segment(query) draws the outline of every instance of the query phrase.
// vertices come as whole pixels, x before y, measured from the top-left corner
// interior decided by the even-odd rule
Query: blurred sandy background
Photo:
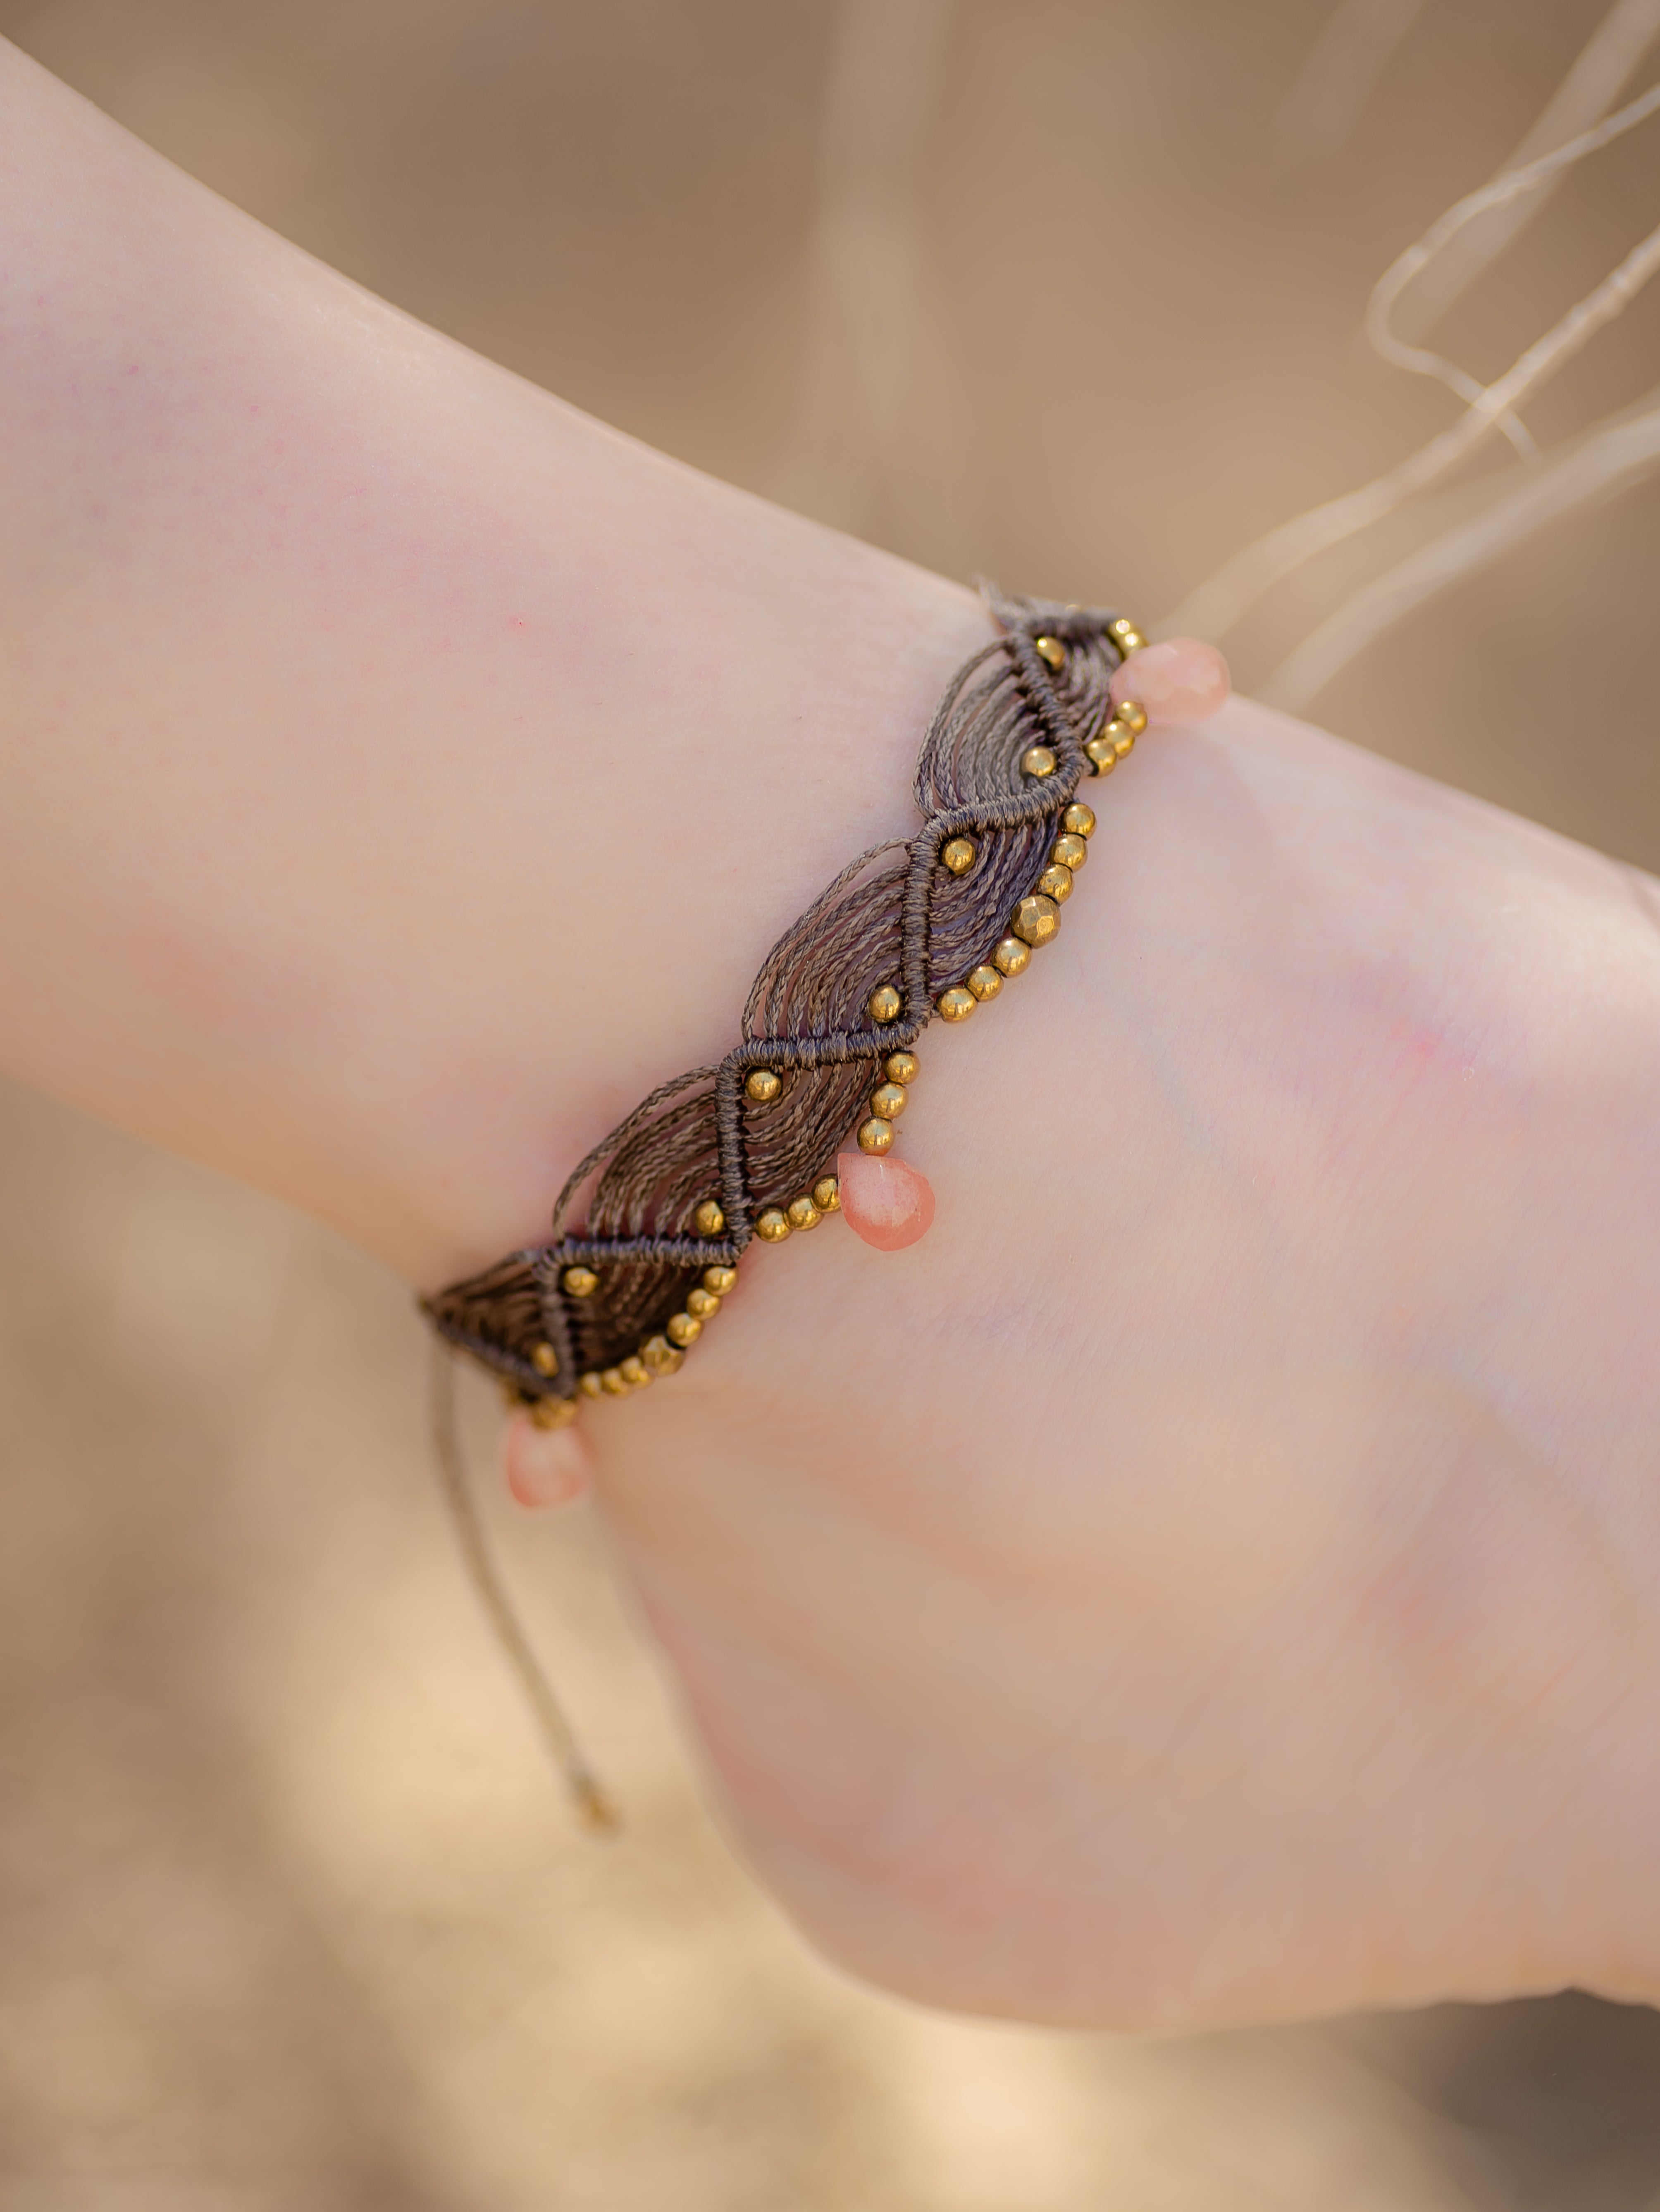
[[[1063,2038],[933,2019],[855,1990],[809,1957],[734,1863],[704,1809],[665,1690],[610,1583],[593,1526],[496,1519],[517,1588],[631,1822],[611,1849],[574,1835],[453,1559],[425,1460],[419,1334],[401,1287],[281,1210],[15,1094],[0,1094],[0,2212],[1625,2212],[1660,2204],[1660,2017],[1578,1998],[1172,2045]],[[1441,209],[1502,162],[1606,12],[1602,0],[0,0],[0,29],[212,186],[417,314],[672,453],[958,573],[1158,615],[1255,533],[1373,473],[1451,420],[1453,402],[1375,363],[1356,336],[1371,282]],[[1541,538],[1359,659],[1311,709],[1338,731],[1636,860],[1660,867],[1660,771],[1651,660],[1660,494],[1650,484]],[[1448,349],[1490,376],[1660,217],[1656,141],[1638,136],[1579,173],[1446,320]],[[1656,380],[1660,297],[1643,300],[1528,412],[1544,441],[1639,399]],[[1229,644],[1249,684],[1365,569],[1350,560],[1280,598]],[[469,1401],[481,1455],[491,1413]]]

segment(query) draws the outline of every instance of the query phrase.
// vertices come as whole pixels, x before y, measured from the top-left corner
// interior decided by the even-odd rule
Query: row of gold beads
[[[1053,939],[1060,927],[1059,907],[1072,895],[1074,876],[1087,859],[1087,841],[1097,823],[1093,810],[1081,801],[1073,801],[1064,811],[1061,831],[1053,842],[1049,861],[1034,891],[1018,902],[1008,931],[994,949],[991,962],[975,968],[962,984],[946,988],[936,1003],[938,1013],[947,1022],[959,1023],[971,1017],[978,1005],[998,996],[1006,980],[1020,975],[1029,964],[1033,951]],[[973,848],[963,866],[972,866]],[[954,866],[946,848],[946,866]]]

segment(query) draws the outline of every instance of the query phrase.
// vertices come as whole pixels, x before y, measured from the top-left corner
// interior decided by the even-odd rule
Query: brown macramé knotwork
[[[575,1168],[559,1196],[548,1245],[524,1249],[423,1303],[437,1331],[511,1384],[525,1400],[575,1397],[581,1374],[615,1367],[678,1311],[706,1267],[737,1262],[765,1208],[787,1206],[830,1170],[888,1054],[911,1044],[934,1014],[937,998],[986,961],[1047,864],[1059,820],[1091,765],[1082,748],[1110,713],[1110,682],[1122,656],[1108,633],[1113,613],[1002,597],[986,592],[1001,634],[958,671],[925,738],[914,786],[923,826],[911,836],[872,848],[842,872],[771,950],[751,991],[738,1043],[718,1065],[696,1069],[658,1087]],[[965,835],[980,848],[971,871],[955,877],[939,861],[944,845]],[[878,1025],[866,1003],[885,982],[901,992],[900,1018]],[[749,1098],[745,1079],[757,1067],[775,1071],[783,1087],[769,1103]],[[581,1300],[562,1287],[563,1271],[581,1262],[599,1276],[598,1289]],[[1055,771],[1040,779],[1022,771],[1021,757],[1035,744],[1054,750]],[[717,1200],[727,1225],[717,1237],[697,1234],[694,1213],[708,1199]],[[1065,663],[1053,671],[1034,647],[1039,636],[1061,641]],[[585,1225],[569,1232],[565,1224],[587,1188]],[[537,1347],[551,1346],[557,1365],[550,1376],[536,1362]]]

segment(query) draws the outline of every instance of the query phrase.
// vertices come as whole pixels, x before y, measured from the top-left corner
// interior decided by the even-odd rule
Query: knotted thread
[[[1107,632],[1115,613],[1002,597],[988,587],[984,595],[1001,634],[959,668],[933,718],[919,758],[914,791],[923,825],[913,836],[874,846],[849,865],[772,947],[748,996],[738,1043],[717,1066],[697,1068],[659,1086],[574,1169],[556,1201],[548,1244],[525,1249],[422,1303],[437,1331],[530,1399],[575,1396],[582,1373],[614,1367],[679,1310],[705,1267],[737,1262],[766,1208],[786,1206],[829,1170],[889,1054],[911,1045],[934,1014],[937,997],[987,961],[1046,866],[1060,818],[1091,765],[1081,748],[1110,713],[1110,683],[1121,655]],[[973,868],[959,878],[941,864],[942,848],[964,836],[977,845]],[[884,983],[901,992],[901,1017],[879,1025],[866,1006]],[[746,1096],[745,1079],[761,1067],[781,1077],[779,1094],[763,1104]],[[580,1300],[563,1288],[563,1271],[580,1263],[599,1277],[598,1288]],[[718,1200],[726,1226],[716,1237],[697,1233],[695,1213],[708,1199]],[[1057,763],[1049,776],[1028,775],[1020,762],[1032,744],[1048,745]],[[1057,672],[1034,648],[1036,638],[1056,638],[1067,650]],[[587,1189],[584,1226],[569,1232],[565,1224]],[[538,1347],[551,1346],[556,1365],[551,1376],[536,1360]]]

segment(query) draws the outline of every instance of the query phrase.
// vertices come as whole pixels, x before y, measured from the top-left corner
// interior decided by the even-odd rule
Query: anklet
[[[1227,698],[1226,668],[1213,648],[1182,639],[1152,647],[1127,617],[986,593],[1000,633],[954,677],[924,740],[914,788],[923,825],[913,837],[878,845],[853,861],[774,946],[749,994],[738,1045],[717,1065],[695,1069],[658,1087],[575,1168],[559,1196],[547,1245],[522,1249],[422,1304],[440,1335],[493,1371],[538,1427],[564,1426],[589,1399],[624,1396],[678,1370],[735,1282],[737,1265],[751,1242],[780,1243],[842,1210],[865,1239],[889,1249],[916,1240],[933,1216],[927,1179],[892,1152],[926,1025],[966,1021],[1056,936],[1097,820],[1079,785],[1113,771],[1151,720],[1197,721]],[[568,1234],[567,1217],[587,1189],[585,1225]]]

